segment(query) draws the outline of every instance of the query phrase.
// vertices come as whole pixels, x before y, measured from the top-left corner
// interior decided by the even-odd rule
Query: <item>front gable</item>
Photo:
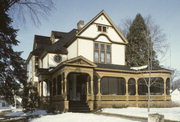
[[[92,67],[96,67],[96,64],[95,64],[82,56],[78,56],[78,57],[68,60],[64,62],[63,61],[63,65],[67,65],[80,66]]]
[[[105,25],[112,26],[105,16],[103,14],[97,18],[94,22],[94,23],[101,24]]]
[[[96,16],[80,30],[77,34],[79,37],[84,37],[89,38],[93,40],[94,40],[101,34],[103,34],[107,36],[111,41],[116,43],[127,44],[128,42],[121,33],[116,27],[113,23],[112,21],[104,11],[102,11]],[[107,28],[107,32],[104,32],[98,31],[98,26],[105,26]]]

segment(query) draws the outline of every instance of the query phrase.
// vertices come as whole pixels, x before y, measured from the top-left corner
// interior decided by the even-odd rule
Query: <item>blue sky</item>
[[[26,59],[32,49],[33,43],[33,39],[35,34],[39,35],[50,36],[50,31],[54,30],[67,32],[76,27],[76,25],[79,20],[84,20],[86,24],[89,21],[102,10],[105,10],[106,12],[117,26],[122,25],[123,20],[129,18],[133,19],[137,13],[141,13],[142,16],[146,16],[151,15],[156,24],[158,24],[166,35],[168,43],[170,44],[170,48],[166,55],[166,60],[161,63],[167,67],[171,66],[173,68],[180,70],[180,40],[180,0],[53,0],[55,3],[55,7],[52,11],[51,15],[48,15],[47,19],[41,18],[41,25],[38,27],[33,26],[33,23],[27,22],[25,26],[18,26],[19,30],[17,39],[21,42],[17,48],[15,49],[19,50],[24,51],[22,57]],[[171,56],[169,55],[171,51]]]

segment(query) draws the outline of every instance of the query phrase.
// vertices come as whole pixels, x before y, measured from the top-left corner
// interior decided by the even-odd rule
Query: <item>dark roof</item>
[[[131,69],[131,67],[126,65],[122,65],[108,64],[103,64],[97,63],[96,66],[97,64],[97,68],[102,68],[113,69],[126,70],[136,71],[137,70]],[[166,70],[171,71],[169,70],[164,68],[158,67],[154,68],[156,67],[153,67],[152,70]],[[148,70],[148,66],[147,68],[139,70],[140,71]]]
[[[53,34],[55,38],[59,38],[63,37],[68,33],[66,32],[62,32],[56,31],[52,31],[52,36]]]
[[[126,70],[133,70],[131,69],[130,68],[130,67],[126,65],[122,65],[108,64],[103,64],[97,63],[96,66],[97,64],[97,68],[102,68],[113,69]]]
[[[34,46],[35,49],[44,48],[45,48],[49,45],[51,45],[51,42],[50,37],[38,35],[35,35],[34,39],[34,43],[37,44],[35,48]]]
[[[66,33],[67,32],[52,31],[52,36],[53,34],[56,39],[60,39],[58,41],[52,44],[52,40],[51,42],[50,37],[38,35],[35,35],[34,40],[34,42],[33,51],[30,53],[37,56],[44,53],[49,52],[47,53],[52,53],[67,54],[68,52],[66,48],[65,46],[64,48],[64,45],[75,37],[77,32],[77,29],[74,29],[72,30],[71,31]]]
[[[39,48],[38,49],[34,49],[31,53],[32,54],[36,56],[37,56],[43,52],[43,49]]]
[[[45,51],[53,53],[57,53],[66,54],[69,52],[67,50],[64,46],[65,44],[71,40],[76,36],[77,29],[74,29],[68,33],[60,32],[56,32],[56,34],[61,35],[60,39],[49,47],[48,48],[47,47]],[[55,32],[54,30],[53,33]]]
[[[35,35],[34,40],[34,42],[33,51],[30,53],[37,56],[42,53],[44,49],[48,47],[50,44],[51,46],[51,42],[50,37],[38,35]]]

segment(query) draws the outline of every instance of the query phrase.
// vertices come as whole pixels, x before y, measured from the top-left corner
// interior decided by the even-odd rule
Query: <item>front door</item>
[[[87,95],[86,91],[87,92],[86,88],[87,84],[87,76],[88,76],[87,74],[79,73],[73,73],[69,75],[68,80],[68,84],[69,82],[68,87],[69,85],[68,92],[69,90],[68,95],[69,101],[84,101],[85,103],[86,99],[86,93]]]

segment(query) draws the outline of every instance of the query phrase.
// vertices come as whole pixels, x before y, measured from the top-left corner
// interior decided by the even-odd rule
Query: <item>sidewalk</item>
[[[148,120],[148,118],[146,117],[142,117],[132,116],[120,114],[110,113],[98,111],[99,112],[95,112],[95,114],[100,115],[108,116],[119,117],[127,119],[136,121],[147,122]],[[169,120],[165,119],[165,122],[179,122],[177,121]]]

